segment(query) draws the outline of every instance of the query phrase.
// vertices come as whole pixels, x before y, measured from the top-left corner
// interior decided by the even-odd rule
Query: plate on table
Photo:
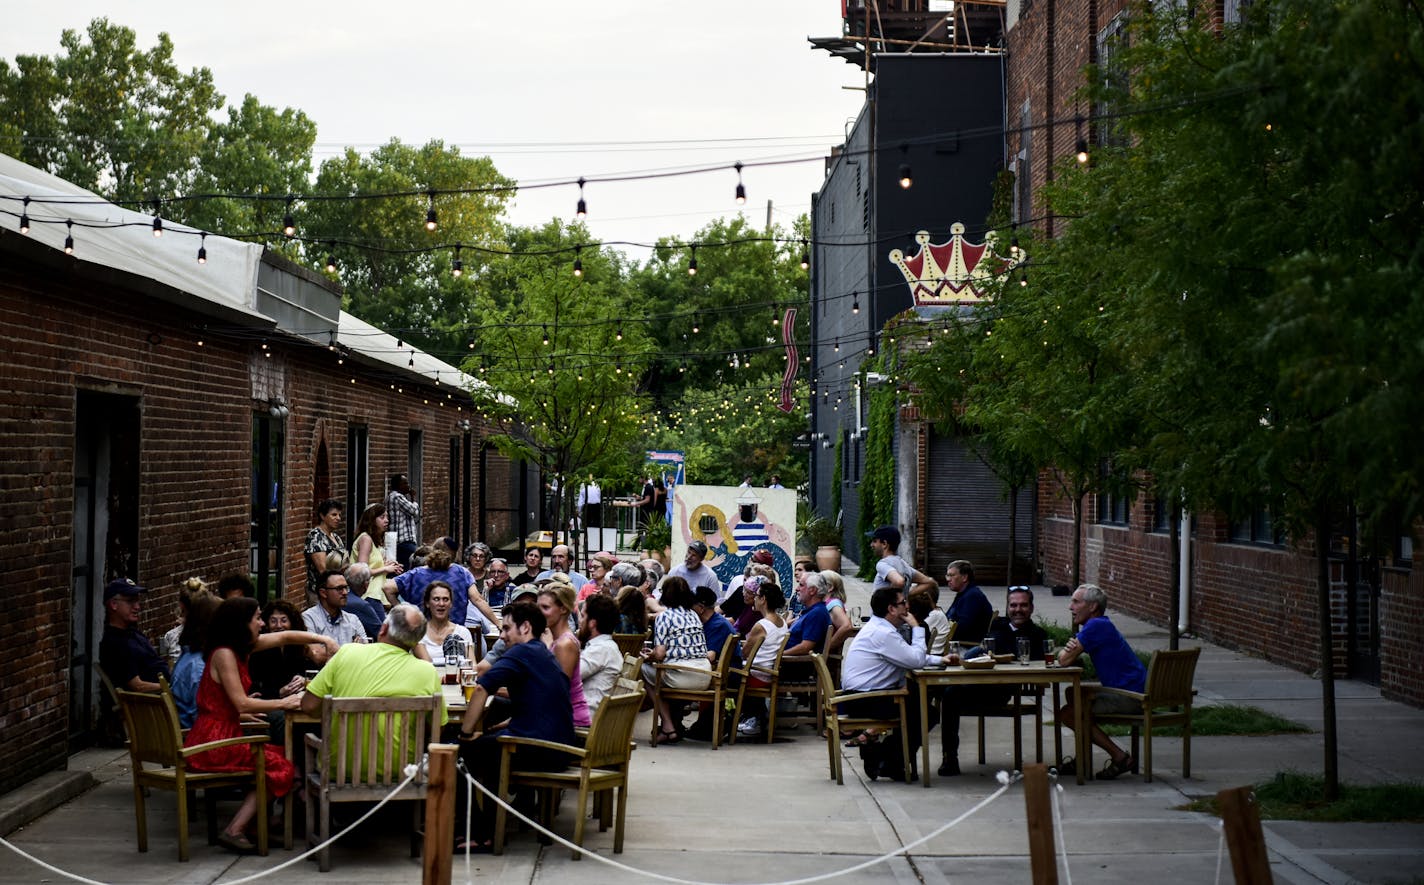
[[[996,664],[995,658],[986,656],[969,660],[963,661],[963,668],[971,670],[984,670],[993,669]]]
[[[1016,660],[1016,656],[1013,654],[997,654],[992,657],[998,663],[1011,663]]]

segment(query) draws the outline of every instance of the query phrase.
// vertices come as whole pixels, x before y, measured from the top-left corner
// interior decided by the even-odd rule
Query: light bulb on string
[[[461,248],[461,244],[457,243],[454,248],[454,257],[452,263],[452,275],[456,277],[461,276],[463,272],[463,263],[460,256]]]
[[[898,171],[898,180],[899,186],[903,189],[909,189],[913,183],[913,178],[911,168],[908,162],[908,144],[902,143],[900,147],[902,158]]]
[[[575,247],[575,258],[573,264],[573,274],[576,278],[580,278],[583,274],[583,267],[580,254],[581,252],[581,245]]]
[[[838,337],[833,340],[833,352],[839,353],[840,350]]]
[[[337,266],[334,251],[335,246],[334,241],[329,241],[328,246],[328,251],[325,268],[328,274],[335,274],[337,270]]]
[[[860,307],[858,297],[858,292],[853,292],[852,315],[858,315],[860,311]]]
[[[615,338],[618,342],[623,340],[623,334],[621,326],[621,322],[616,329]]]
[[[428,201],[428,208],[425,220],[425,227],[427,231],[434,232],[438,227],[438,221],[434,203],[436,191],[432,189],[427,191]]]
[[[205,242],[207,234],[206,232],[200,232],[200,246],[197,255],[197,262],[200,264],[206,264],[207,260],[207,254],[205,246]]]
[[[554,373],[554,364],[552,360],[549,360],[547,367],[547,374],[552,377]]]
[[[735,203],[738,205],[744,205],[746,201],[746,193],[742,178],[742,174],[743,164],[738,160],[734,165],[737,175],[737,182],[735,190]]]
[[[697,245],[693,244],[691,247],[689,263],[688,262],[687,271],[690,276],[695,276],[697,272],[698,268],[696,253]]]
[[[550,342],[547,324],[544,324],[543,329],[542,342],[543,346],[549,346]]]
[[[584,196],[584,187],[587,181],[581,176],[577,181],[579,192],[579,196],[577,202],[575,216],[577,220],[581,221],[586,218],[586,202]]]
[[[408,363],[408,367],[414,368],[414,363],[413,352],[412,352],[409,359]]]
[[[30,220],[27,211],[28,206],[31,200],[30,196],[25,196],[23,200],[22,212],[19,223],[19,233],[26,235],[30,233]]]
[[[1076,143],[1076,159],[1079,164],[1086,164],[1089,159],[1089,155],[1088,144],[1082,133],[1082,128],[1083,118],[1079,116],[1075,118],[1075,132],[1077,136]]]
[[[73,222],[71,218],[66,220],[67,230],[67,234],[64,245],[64,250],[66,254],[73,254],[74,250],[74,241],[72,235]]]
[[[152,224],[152,231],[155,238],[161,237],[163,233],[163,229],[162,220],[160,215],[161,209],[161,203],[156,198],[153,202],[154,208],[154,214]]]
[[[283,221],[282,233],[289,238],[293,237],[295,233],[295,223],[293,213],[293,207],[294,197],[288,194],[285,201],[285,209]]]
[[[698,334],[700,331],[700,327],[695,321],[692,327],[693,334]]]

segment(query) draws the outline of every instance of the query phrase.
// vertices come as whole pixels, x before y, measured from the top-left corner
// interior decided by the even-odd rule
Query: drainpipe
[[[1177,633],[1185,632],[1189,624],[1190,576],[1191,518],[1189,512],[1184,508],[1181,512],[1178,536],[1179,553],[1178,574],[1178,614]]]

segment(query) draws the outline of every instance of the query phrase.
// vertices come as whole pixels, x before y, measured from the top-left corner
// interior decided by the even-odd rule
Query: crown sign
[[[964,224],[957,222],[951,226],[951,236],[948,241],[938,244],[931,243],[929,231],[919,231],[914,238],[920,246],[918,254],[906,257],[900,249],[891,250],[888,257],[903,273],[916,306],[939,306],[977,303],[985,298],[989,282],[1026,259],[1027,255],[1015,246],[1007,258],[997,254],[993,248],[995,237],[992,231],[987,234],[984,242],[976,244],[964,239]]]

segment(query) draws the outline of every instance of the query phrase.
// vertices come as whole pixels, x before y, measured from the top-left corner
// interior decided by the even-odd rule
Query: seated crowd
[[[889,527],[876,530],[871,546],[882,556],[865,625],[853,623],[840,574],[796,562],[791,594],[781,588],[770,550],[755,550],[744,571],[725,584],[704,561],[710,552],[700,540],[689,543],[685,559],[666,575],[657,561],[622,562],[606,551],[590,556],[586,576],[573,570],[570,547],[554,545],[547,570],[540,547],[527,548],[519,574],[481,542],[463,549],[450,537],[411,549],[405,565],[377,544],[389,525],[382,504],[363,511],[357,539],[347,551],[336,534],[342,507],[332,500],[319,507],[322,522],[307,536],[309,606],[302,612],[286,599],[271,600],[260,611],[250,581],[235,575],[210,586],[193,578],[178,593],[178,623],[155,649],[137,628],[145,588],[128,581],[113,581],[103,591],[107,620],[101,645],[101,666],[116,688],[156,692],[167,679],[190,744],[236,736],[248,722],[266,722],[273,738],[265,750],[268,794],[280,798],[293,788],[294,765],[281,754],[283,715],[290,711],[319,714],[323,696],[394,697],[440,693],[439,665],[470,658],[477,680],[465,714],[447,730],[472,776],[493,789],[499,781],[499,733],[572,744],[616,686],[624,659],[616,634],[644,635],[641,673],[654,703],[654,685],[693,690],[707,688],[728,636],[733,664],[770,668],[784,642],[782,681],[814,682],[810,654],[835,652],[854,634],[838,672],[843,692],[899,689],[910,670],[955,662],[948,640],[1010,649],[1026,636],[1038,655],[1047,637],[1033,621],[1033,594],[1026,588],[1010,588],[1006,617],[995,619],[967,561],[955,561],[945,575],[954,603],[942,610],[937,585],[895,555],[899,533]],[[1074,622],[1083,630],[1059,658],[1066,665],[1088,650],[1115,685],[1141,690],[1141,667],[1103,615],[1107,597],[1090,585],[1074,596]],[[936,700],[942,745],[941,775],[958,775],[959,716],[1006,701],[1008,687],[964,686],[941,691]],[[908,766],[898,737],[865,731],[847,737],[860,751],[869,779],[913,777],[921,711],[909,703],[907,713]],[[718,711],[709,704],[678,705],[656,695],[661,730],[655,744],[711,739]],[[234,852],[252,851],[253,792],[223,830],[220,842]],[[251,769],[251,756],[244,747],[203,752],[192,761],[197,770]],[[760,735],[768,722],[766,703],[755,699],[738,722],[726,723],[742,735]],[[519,754],[521,768],[562,769],[570,758],[554,750]],[[467,849],[489,851],[494,804],[486,802]],[[893,719],[886,697],[847,704],[846,715]],[[1096,729],[1092,738],[1110,752],[1109,777],[1127,769],[1132,760]]]

